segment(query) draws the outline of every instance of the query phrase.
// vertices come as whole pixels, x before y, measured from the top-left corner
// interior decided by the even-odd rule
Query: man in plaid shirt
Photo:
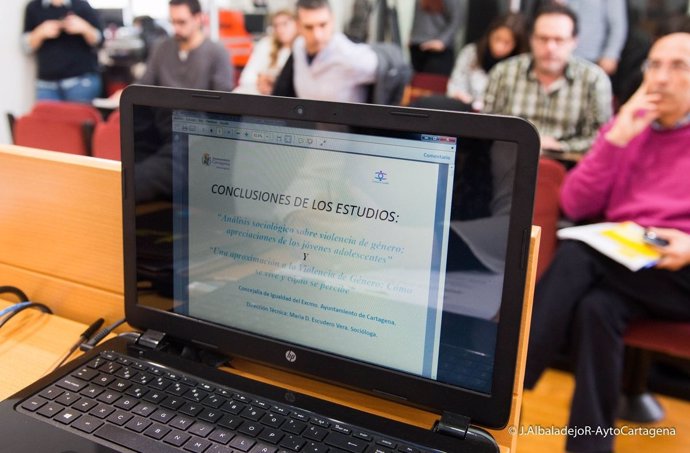
[[[491,72],[485,96],[484,112],[522,117],[534,124],[540,133],[542,150],[577,153],[585,153],[593,142],[599,128],[611,117],[612,99],[610,81],[602,69],[595,65],[572,55],[577,43],[577,18],[574,12],[565,5],[551,4],[537,11],[530,39],[532,51],[509,59],[496,65]]]

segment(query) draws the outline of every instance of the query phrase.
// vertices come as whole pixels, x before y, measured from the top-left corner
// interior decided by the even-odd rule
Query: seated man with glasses
[[[203,15],[199,0],[169,0],[170,19],[174,32],[174,36],[159,42],[154,48],[147,62],[145,74],[136,82],[140,84],[186,88],[227,91],[231,91],[234,86],[233,69],[228,51],[220,44],[213,42],[206,37],[202,29]]]
[[[623,336],[629,323],[638,318],[656,318],[681,321],[690,321],[690,133],[690,33],[674,33],[661,38],[650,49],[641,86],[610,123],[603,127],[590,151],[567,176],[561,191],[561,206],[565,214],[574,220],[601,219],[612,222],[635,221],[669,243],[663,246],[654,246],[661,256],[655,266],[634,272],[608,258],[581,242],[562,240],[553,262],[536,287],[525,380],[525,386],[532,389],[544,369],[565,344],[569,344],[574,360],[575,387],[568,426],[591,430],[590,434],[568,437],[566,450],[576,452],[600,452],[613,450],[613,428],[618,408],[623,370],[624,346]]]
[[[578,23],[577,16],[569,7],[559,4],[548,4],[536,13],[530,36],[531,52],[514,57],[497,64],[490,73],[484,100],[484,112],[517,116],[526,119],[534,124],[540,133],[542,149],[557,152],[584,153],[589,149],[599,128],[610,118],[612,109],[611,83],[603,70],[594,64],[572,55],[577,43]]]

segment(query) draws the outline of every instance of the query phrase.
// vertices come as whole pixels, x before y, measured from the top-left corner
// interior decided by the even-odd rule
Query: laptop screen
[[[207,117],[190,112],[173,112],[173,155],[187,161],[188,174],[174,183],[174,206],[190,205],[189,216],[181,218],[174,228],[186,240],[175,242],[174,254],[181,278],[175,280],[175,300],[184,302],[179,308],[183,313],[224,325],[431,378],[437,377],[444,281],[445,256],[442,252],[447,246],[456,138],[438,136],[410,139],[267,124],[247,118]]]
[[[490,396],[494,390],[496,357],[506,284],[506,262],[518,149],[516,142],[442,133],[431,129],[404,130],[336,121],[309,120],[266,114],[238,114],[198,109],[133,105],[133,121],[137,307],[167,313],[197,329],[216,328],[235,339],[260,340],[264,346],[248,346],[253,352],[236,352],[256,359],[266,345],[281,344],[284,362],[298,364],[305,353],[336,359],[346,375],[350,364],[388,373]]]

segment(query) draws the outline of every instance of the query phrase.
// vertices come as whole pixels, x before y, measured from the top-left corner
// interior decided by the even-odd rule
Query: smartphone
[[[658,236],[656,233],[649,230],[645,230],[643,236],[643,241],[648,244],[661,247],[667,246],[669,243],[669,241]]]

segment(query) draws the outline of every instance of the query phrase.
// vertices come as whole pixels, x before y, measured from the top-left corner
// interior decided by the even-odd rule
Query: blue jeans
[[[59,80],[55,81],[37,80],[36,85],[36,96],[37,100],[49,100],[79,102],[89,103],[95,98],[101,96],[102,86],[101,76],[95,72],[83,75]]]

